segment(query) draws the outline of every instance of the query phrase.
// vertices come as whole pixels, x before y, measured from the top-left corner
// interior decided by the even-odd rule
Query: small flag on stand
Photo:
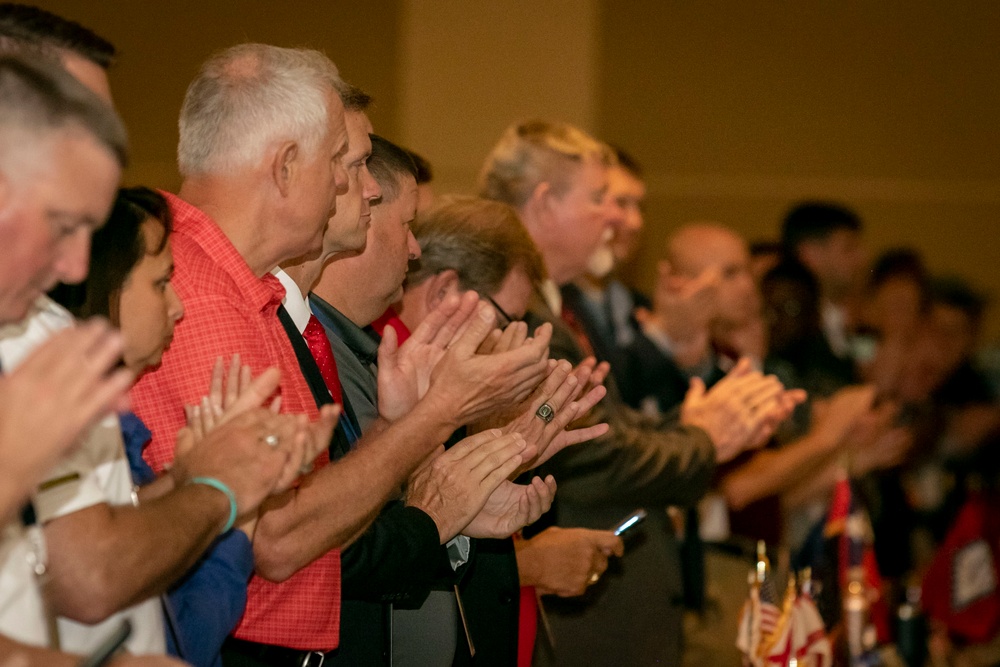
[[[809,575],[807,571],[800,574],[800,587],[796,586],[794,577],[790,578],[784,597],[779,603],[775,590],[774,578],[762,541],[758,546],[758,554],[756,566],[749,576],[750,591],[741,616],[736,644],[743,654],[744,665],[748,667],[832,667],[832,652],[821,618],[809,593]]]
[[[854,494],[850,481],[845,475],[836,482],[824,534],[827,539],[836,539],[839,589],[843,593],[846,589],[852,574],[859,568],[863,575],[862,581],[870,601],[868,614],[870,623],[874,626],[879,643],[889,642],[890,638],[889,610],[884,598],[882,582],[874,550],[874,538],[870,520],[867,513]]]

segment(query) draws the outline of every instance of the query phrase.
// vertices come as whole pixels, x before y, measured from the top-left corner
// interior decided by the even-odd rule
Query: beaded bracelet
[[[198,484],[205,485],[211,487],[220,491],[226,495],[229,501],[230,507],[229,519],[219,534],[227,533],[234,525],[236,521],[238,513],[238,508],[236,498],[234,493],[226,484],[215,478],[211,477],[195,477],[187,481],[187,485]]]

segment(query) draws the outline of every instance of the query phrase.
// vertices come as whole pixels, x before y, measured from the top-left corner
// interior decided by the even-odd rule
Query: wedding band
[[[551,405],[547,403],[543,403],[536,411],[535,416],[536,416],[546,423],[550,423],[553,419],[555,415],[555,412]]]
[[[598,573],[594,572],[589,577],[587,583],[587,585],[592,585],[596,583],[599,579],[600,575]]]
[[[278,436],[274,434],[269,434],[261,438],[262,442],[263,442],[272,448],[276,448],[279,444],[280,440]]]

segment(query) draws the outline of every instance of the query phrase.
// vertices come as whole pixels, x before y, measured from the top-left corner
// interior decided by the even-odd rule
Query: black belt
[[[225,667],[254,667],[266,665],[276,667],[322,667],[326,656],[324,652],[302,650],[242,640],[230,637],[224,643],[222,649],[222,662]]]

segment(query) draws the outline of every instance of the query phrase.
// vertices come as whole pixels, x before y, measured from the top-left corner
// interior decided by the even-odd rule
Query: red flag
[[[977,494],[972,494],[960,511],[950,531],[936,553],[923,579],[922,603],[929,617],[945,624],[954,636],[973,643],[984,642],[994,637],[1000,625],[1000,593],[998,589],[998,574],[1000,567],[997,556],[998,520],[989,510],[983,498]]]

